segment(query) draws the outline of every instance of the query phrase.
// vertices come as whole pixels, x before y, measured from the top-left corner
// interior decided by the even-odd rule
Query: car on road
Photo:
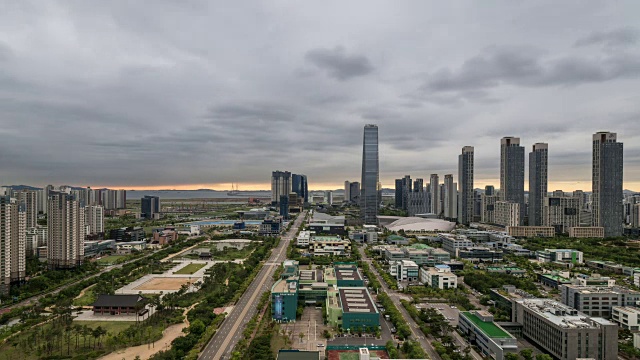
[[[449,306],[453,309],[456,309],[457,307],[453,305]]]

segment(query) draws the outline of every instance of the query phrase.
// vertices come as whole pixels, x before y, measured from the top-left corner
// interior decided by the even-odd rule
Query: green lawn
[[[127,258],[126,257],[126,255],[109,255],[111,256],[107,256],[103,257],[97,261],[99,264],[104,265],[112,264],[121,259]]]
[[[96,299],[96,294],[94,293],[92,288],[86,290],[82,297],[73,300],[73,305],[76,306],[88,306],[94,303]]]
[[[199,263],[192,263],[185,266],[179,270],[174,272],[174,274],[193,274],[205,266],[207,264]]]

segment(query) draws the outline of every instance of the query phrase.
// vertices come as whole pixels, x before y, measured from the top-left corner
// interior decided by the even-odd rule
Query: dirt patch
[[[191,284],[196,282],[200,280],[199,278],[192,278],[164,277],[155,277],[134,288],[134,290],[179,290],[183,284]]]
[[[359,359],[359,351],[355,350],[328,350],[327,353],[327,360],[344,360]],[[383,350],[370,350],[370,355],[373,357],[378,357],[381,359],[389,359],[387,352]]]

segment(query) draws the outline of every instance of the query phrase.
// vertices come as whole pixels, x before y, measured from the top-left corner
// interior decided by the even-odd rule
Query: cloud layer
[[[549,0],[539,4],[516,4],[508,1],[448,3],[330,2],[317,3],[261,2],[236,3],[197,1],[155,3],[153,7],[126,1],[15,2],[4,5],[0,20],[0,184],[63,184],[124,187],[221,186],[234,182],[268,186],[270,172],[279,168],[308,174],[311,187],[337,186],[345,180],[360,178],[362,127],[369,122],[380,126],[382,183],[388,185],[403,174],[426,178],[432,173],[457,173],[457,156],[463,145],[476,147],[476,177],[479,186],[498,179],[499,141],[502,136],[520,136],[528,151],[534,142],[550,143],[550,180],[567,188],[590,189],[590,137],[595,131],[612,130],[625,145],[625,182],[640,191],[640,97],[637,90],[640,84],[640,5],[633,0],[585,7],[581,2],[558,4]]]

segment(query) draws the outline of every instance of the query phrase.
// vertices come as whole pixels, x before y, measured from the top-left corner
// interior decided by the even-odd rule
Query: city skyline
[[[77,3],[11,3],[0,13],[0,112],[3,140],[0,144],[0,184],[53,184],[132,189],[231,189],[230,183],[239,183],[242,189],[268,189],[268,172],[280,168],[298,168],[310,178],[310,189],[339,189],[344,179],[359,179],[359,130],[367,122],[380,126],[381,181],[384,187],[393,187],[393,180],[407,174],[455,174],[459,148],[467,144],[475,147],[475,186],[497,185],[499,165],[495,142],[503,136],[521,137],[525,149],[538,142],[549,143],[554,152],[549,161],[549,189],[590,190],[590,135],[599,131],[615,132],[625,144],[625,188],[640,191],[640,135],[635,90],[640,82],[640,33],[637,16],[640,5],[634,1],[588,5],[551,2],[520,4],[500,0],[488,5],[475,2],[418,4],[335,2],[297,6],[290,4],[236,4],[229,6],[194,2],[188,7],[162,3],[150,9],[143,5],[92,1]],[[547,15],[550,7],[556,8],[553,17]]]

